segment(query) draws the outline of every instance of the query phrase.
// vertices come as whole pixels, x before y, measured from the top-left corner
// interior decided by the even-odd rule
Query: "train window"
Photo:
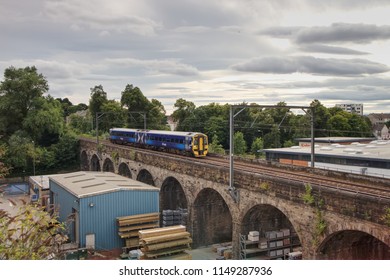
[[[172,141],[168,138],[167,137],[166,142],[170,142]]]
[[[157,139],[161,142],[162,141],[162,137],[160,137]]]
[[[198,145],[198,138],[195,138],[194,141],[194,145]]]
[[[179,142],[181,144],[185,143],[184,142],[183,139],[180,139]]]
[[[163,142],[166,142],[166,138],[164,136],[162,139]]]

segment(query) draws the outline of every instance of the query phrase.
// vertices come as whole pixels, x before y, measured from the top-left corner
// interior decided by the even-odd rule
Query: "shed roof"
[[[49,180],[53,181],[71,193],[79,198],[100,194],[125,190],[150,191],[159,191],[159,189],[157,188],[141,182],[109,172],[80,171],[78,172],[63,174],[49,176]]]

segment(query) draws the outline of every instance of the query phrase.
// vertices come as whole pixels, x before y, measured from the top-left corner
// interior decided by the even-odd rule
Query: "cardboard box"
[[[259,241],[259,236],[256,236],[248,235],[248,240],[251,241],[256,241],[254,242]]]

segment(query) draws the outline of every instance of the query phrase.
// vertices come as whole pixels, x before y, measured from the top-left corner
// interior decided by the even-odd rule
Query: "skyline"
[[[292,2],[287,0],[265,1],[236,0],[214,1],[173,0],[159,1],[131,1],[119,0],[108,3],[102,0],[74,1],[49,0],[21,1],[2,0],[0,4],[0,35],[2,39],[0,59],[1,82],[6,68],[13,66],[18,67],[34,66],[47,78],[50,88],[48,93],[55,98],[68,98],[73,104],[88,103],[92,87],[102,85],[109,99],[120,100],[121,93],[129,83],[137,86],[149,100],[153,98],[161,101],[169,115],[174,109],[173,105],[179,97],[194,102],[197,107],[211,103],[234,104],[245,102],[266,105],[274,105],[282,101],[290,105],[308,106],[315,98],[328,108],[341,103],[363,103],[365,113],[390,113],[390,16],[390,2],[385,0],[361,1],[343,0],[317,1],[301,0]]]

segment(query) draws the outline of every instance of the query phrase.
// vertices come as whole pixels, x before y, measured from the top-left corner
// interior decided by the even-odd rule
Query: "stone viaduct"
[[[239,201],[235,202],[227,190],[229,183],[229,169],[195,162],[190,159],[174,158],[167,155],[156,154],[148,150],[140,151],[127,147],[101,144],[97,150],[96,140],[80,139],[80,157],[82,170],[114,172],[155,186],[160,189],[160,210],[183,208],[188,208],[187,230],[192,234],[194,248],[232,240],[234,260],[240,258],[240,235],[247,235],[250,230],[264,232],[288,227],[293,234],[292,244],[300,244],[304,259],[390,259],[390,200],[311,185],[314,203],[309,203],[302,198],[307,194],[304,181],[300,183],[242,171],[235,171],[235,185],[239,191]],[[324,175],[358,181],[371,180],[370,184],[378,184],[390,186],[390,180],[372,178],[328,171],[307,169],[311,172],[316,172]]]

